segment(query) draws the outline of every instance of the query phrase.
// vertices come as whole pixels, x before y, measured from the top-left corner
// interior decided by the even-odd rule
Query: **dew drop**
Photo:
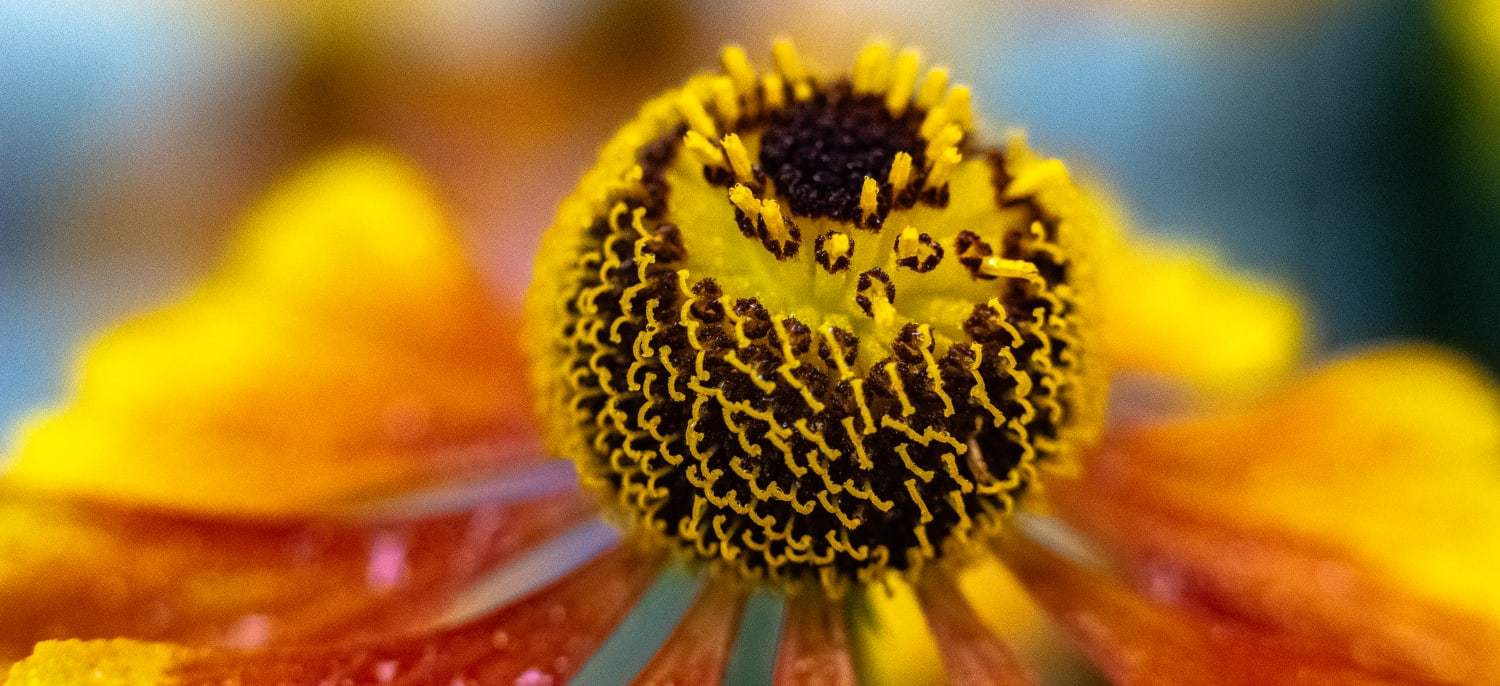
[[[395,679],[399,665],[398,661],[392,660],[388,660],[377,663],[374,667],[374,673],[378,682],[384,684],[392,682]]]
[[[555,683],[553,677],[535,668],[531,668],[519,675],[514,682],[514,686],[551,686]]]

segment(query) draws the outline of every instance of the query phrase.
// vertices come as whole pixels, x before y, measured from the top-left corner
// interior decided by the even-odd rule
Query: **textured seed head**
[[[893,569],[910,572],[1003,527],[1007,515],[1048,467],[1065,467],[1097,428],[1104,392],[1089,325],[1090,251],[1098,227],[1060,162],[1036,157],[1017,135],[1002,147],[986,147],[974,133],[969,91],[936,68],[919,80],[916,53],[903,51],[895,64],[882,46],[862,52],[851,74],[820,76],[784,41],[773,48],[775,71],[761,75],[739,48],[726,49],[723,73],[702,76],[650,103],[605,148],[546,236],[528,303],[528,325],[549,445],[568,458],[623,522],[686,553],[781,583],[820,582],[833,592]]]

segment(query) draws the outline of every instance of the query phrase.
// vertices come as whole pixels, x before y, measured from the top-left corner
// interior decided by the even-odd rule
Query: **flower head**
[[[715,684],[726,672],[753,595],[781,613],[774,658],[755,676],[778,684],[878,682],[1030,683],[1039,665],[1012,628],[1027,602],[1047,610],[1105,676],[1119,683],[1492,683],[1500,680],[1500,595],[1483,571],[1500,563],[1500,395],[1491,379],[1439,350],[1408,346],[1359,353],[1292,379],[1301,320],[1294,299],[1174,245],[1144,245],[1017,139],[988,150],[973,126],[967,93],[936,69],[919,79],[915,53],[866,49],[848,77],[821,76],[780,43],[764,76],[731,47],[722,68],[652,102],[610,142],[547,234],[525,321],[486,290],[421,177],[393,155],[360,149],[335,154],[291,177],[249,216],[224,268],[185,298],[107,333],[85,352],[69,400],[25,426],[0,487],[0,660],[14,660],[8,684],[544,684],[598,671],[626,633],[656,636],[602,679]],[[661,589],[673,550],[700,589],[674,621],[631,609]],[[1119,377],[1150,374],[1192,389],[1174,403],[1122,382],[1103,427],[1104,369]],[[537,398],[523,390],[521,349],[528,346]]]
[[[1038,158],[1017,135],[1003,148],[988,147],[975,136],[968,88],[948,85],[948,71],[935,67],[919,80],[919,54],[875,43],[860,53],[851,75],[813,75],[788,42],[774,46],[776,70],[758,75],[738,46],[723,51],[721,74],[699,77],[649,103],[610,145],[546,238],[530,309],[536,383],[543,389],[548,438],[627,521],[691,554],[727,564],[746,576],[794,583],[813,578],[834,591],[850,580],[870,582],[891,569],[915,572],[950,549],[993,534],[1042,468],[1069,463],[1097,426],[1104,387],[1091,341],[1089,244],[1101,230],[1058,161]]]

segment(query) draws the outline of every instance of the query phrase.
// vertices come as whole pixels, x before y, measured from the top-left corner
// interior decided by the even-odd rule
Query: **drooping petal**
[[[720,683],[723,679],[746,599],[746,587],[731,575],[713,575],[677,627],[644,670],[635,678],[634,683],[646,686],[662,686],[672,684],[688,684],[711,686]]]
[[[571,470],[560,464],[555,485],[450,512],[400,518],[324,519],[294,523],[204,517],[10,494],[0,496],[0,644],[0,664],[25,656],[36,642],[47,639],[128,637],[186,644],[248,647],[363,635],[377,635],[426,627],[452,598],[480,576],[583,521],[593,512],[592,502],[571,484]]]
[[[13,666],[11,684],[54,684],[45,675],[88,674],[99,683],[143,684],[172,683],[184,686],[219,686],[228,682],[242,686],[360,683],[446,684],[559,684],[578,669],[631,607],[659,569],[660,555],[629,545],[604,554],[562,580],[507,607],[456,628],[414,637],[311,648],[243,652],[228,650],[192,650],[163,644],[128,641],[70,641],[42,643],[33,656]],[[125,681],[124,669],[134,669],[157,680]]]
[[[927,621],[941,649],[950,684],[957,686],[1028,686],[1036,682],[1013,652],[986,629],[950,576],[944,570],[927,573],[916,587]]]
[[[1119,431],[1087,466],[1080,481],[1053,490],[1059,513],[1130,566],[1141,586],[1158,599],[1230,615],[1247,624],[1273,629],[1362,668],[1464,683],[1500,682],[1500,591],[1487,571],[1500,567],[1500,395],[1490,381],[1467,364],[1437,351],[1392,347],[1331,364],[1280,397],[1254,409]]]
[[[1148,598],[1112,576],[1085,567],[1025,541],[1008,541],[1002,554],[1034,595],[1068,627],[1095,664],[1112,682],[1125,685],[1173,684],[1183,686],[1258,686],[1276,684],[1370,686],[1377,684],[1428,683],[1364,670],[1314,644],[1232,618],[1216,616],[1206,609],[1173,607]]]
[[[1098,297],[1101,340],[1114,368],[1119,372],[1177,378],[1200,390],[1235,393],[1256,389],[1293,369],[1303,349],[1304,325],[1300,304],[1284,289],[1266,281],[1234,272],[1206,249],[1137,237],[1119,237],[1100,261]]]
[[[13,486],[146,504],[219,512],[278,513],[315,511],[338,499],[372,495],[508,461],[522,448],[532,454],[521,351],[507,313],[489,297],[437,203],[418,174],[388,154],[356,148],[318,161],[274,189],[245,219],[226,261],[212,277],[177,302],[128,322],[104,334],[83,352],[67,402],[24,427],[5,480]]]
[[[815,590],[790,598],[786,604],[783,631],[777,654],[773,681],[778,686],[854,686],[857,682],[851,656],[843,603],[828,599]]]

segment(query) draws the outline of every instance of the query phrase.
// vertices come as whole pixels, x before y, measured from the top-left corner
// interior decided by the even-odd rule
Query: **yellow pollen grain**
[[[754,174],[749,154],[738,134],[730,133],[723,138],[723,146],[730,165],[737,179],[742,183],[748,184],[754,182]]]
[[[939,103],[945,93],[949,79],[949,73],[946,67],[932,67],[926,74],[916,97],[915,103],[918,108],[930,110]]]
[[[893,115],[898,116],[904,114],[912,97],[916,78],[920,65],[921,57],[919,52],[914,49],[908,48],[901,51],[896,59],[887,93],[886,106]]]

